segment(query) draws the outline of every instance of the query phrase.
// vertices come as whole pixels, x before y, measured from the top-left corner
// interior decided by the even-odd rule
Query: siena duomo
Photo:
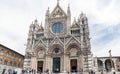
[[[51,74],[52,73],[72,72],[83,71],[85,72],[91,69],[92,67],[91,63],[92,63],[91,47],[90,42],[89,33],[88,20],[85,14],[84,13],[80,13],[80,15],[78,18],[78,20],[74,19],[74,20],[71,24],[71,13],[69,5],[68,6],[67,10],[65,11],[60,7],[59,0],[56,5],[52,12],[49,11],[49,7],[47,10],[45,14],[45,23],[43,28],[42,24],[39,24],[37,19],[30,25],[29,32],[28,36],[26,49],[25,54],[25,64],[28,64],[24,66],[27,68],[30,68],[36,70],[36,71],[41,70],[39,71],[44,72],[47,68]]]

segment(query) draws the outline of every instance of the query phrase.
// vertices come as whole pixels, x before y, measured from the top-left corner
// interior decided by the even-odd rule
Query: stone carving
[[[38,58],[44,58],[44,51],[42,50],[41,49],[38,53]]]
[[[71,48],[70,52],[70,56],[77,56],[77,49],[75,48]]]

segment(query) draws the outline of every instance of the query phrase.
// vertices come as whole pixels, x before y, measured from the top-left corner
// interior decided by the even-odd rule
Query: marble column
[[[31,69],[33,69],[37,71],[37,59],[34,55],[31,59]]]
[[[105,65],[105,60],[102,60],[103,66],[103,71],[105,71],[106,70]]]
[[[70,71],[69,68],[70,65],[69,56],[65,54],[64,57],[64,72],[69,72]]]
[[[113,67],[114,65],[114,70],[117,71],[116,60],[117,59],[113,59],[114,64]]]
[[[77,60],[78,66],[78,71],[81,71],[83,68],[83,59],[82,55],[79,55],[78,58],[78,62]]]
[[[50,74],[52,71],[52,57],[49,55],[47,55],[45,61],[45,69],[49,69]]]
[[[66,59],[65,54],[63,54],[63,72],[66,72],[65,68],[66,64],[65,65]],[[62,61],[61,60],[61,62],[62,62]]]

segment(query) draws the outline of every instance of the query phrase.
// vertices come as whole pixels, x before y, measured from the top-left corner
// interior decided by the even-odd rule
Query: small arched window
[[[2,48],[0,51],[0,55],[3,55],[4,51]]]
[[[6,59],[4,62],[4,65],[7,65],[8,63],[8,61]]]
[[[2,58],[0,58],[0,64],[2,64]]]

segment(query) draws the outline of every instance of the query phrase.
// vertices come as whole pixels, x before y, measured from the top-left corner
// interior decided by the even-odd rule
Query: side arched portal
[[[36,57],[37,67],[37,71],[40,72],[44,72],[45,68],[45,59],[44,61],[45,58],[46,50],[43,46],[39,46],[35,49],[34,53],[35,51]]]
[[[83,57],[82,52],[80,48],[77,43],[71,43],[73,44],[69,44],[67,48],[66,53],[68,54],[69,58],[69,68],[70,72],[77,72],[82,70],[83,69],[82,62],[83,64],[83,60],[82,55]]]

